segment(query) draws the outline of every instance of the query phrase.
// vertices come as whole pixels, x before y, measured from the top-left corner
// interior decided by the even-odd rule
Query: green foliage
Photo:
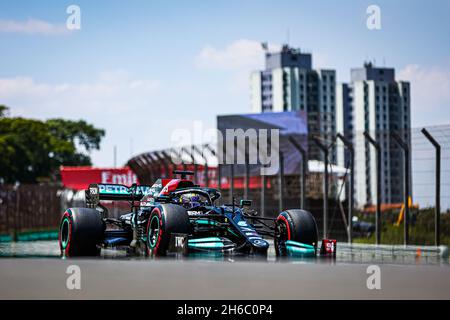
[[[33,119],[0,117],[0,180],[6,183],[25,182],[35,182],[40,179],[53,177],[60,165],[90,165],[91,161],[88,153],[93,150],[99,149],[101,140],[105,134],[104,130],[98,129],[83,121],[73,121],[61,119],[52,119],[45,122]],[[7,109],[0,105],[0,113]]]
[[[86,123],[84,120],[74,121],[62,119],[49,119],[46,123],[52,135],[61,140],[70,141],[73,145],[78,139],[78,143],[85,148],[86,151],[88,152],[94,149],[99,149],[101,140],[105,134],[104,130],[96,128],[90,124]]]
[[[81,152],[76,152],[75,146],[79,146],[82,147],[83,151],[88,153],[93,150],[98,150],[100,147],[101,138],[105,135],[105,131],[101,129],[98,129],[82,120],[77,121],[73,121],[62,119],[53,119],[45,121],[52,138],[52,144],[54,147],[54,160],[64,165],[91,165],[90,157]]]
[[[411,213],[410,228],[410,244],[417,245],[435,245],[435,240],[434,225],[435,221],[434,214],[434,208],[427,208],[419,210],[415,210]],[[395,226],[393,222],[397,219],[398,211],[396,214],[392,213],[383,215],[381,239],[382,244],[403,244],[404,236],[404,227],[403,223],[399,226]],[[441,244],[450,246],[450,213],[448,212],[444,214],[441,214]],[[375,243],[375,234],[368,238],[361,238],[355,239],[355,243]]]
[[[5,117],[7,112],[10,109],[4,105],[0,105],[0,118]]]

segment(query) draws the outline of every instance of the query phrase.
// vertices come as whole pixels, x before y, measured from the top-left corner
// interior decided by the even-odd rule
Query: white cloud
[[[70,33],[70,31],[66,28],[65,24],[53,24],[49,22],[41,20],[31,18],[24,21],[8,20],[0,19],[0,33],[17,33],[21,34],[34,35],[38,34],[43,35],[61,35]]]
[[[414,90],[418,97],[439,101],[446,100],[450,100],[450,65],[441,67],[434,66],[430,67],[426,67],[413,64],[415,65],[409,65],[400,71],[398,77],[409,81],[414,85]]]
[[[330,62],[330,58],[328,54],[314,53],[312,59],[313,57],[313,67],[317,69],[329,69],[327,68],[333,69],[333,68]]]
[[[104,112],[107,107],[109,112],[120,113],[141,105],[156,92],[159,87],[159,82],[152,80],[140,80],[132,79],[123,71],[103,73],[96,81],[84,83],[59,83],[55,84],[39,82],[30,77],[0,78],[0,101],[14,108],[11,112],[26,116],[42,117],[59,116],[71,113],[75,116],[86,115],[95,115]]]
[[[440,124],[450,122],[450,62],[446,65],[440,66],[423,66],[414,64],[408,65],[398,72],[398,79],[409,81],[411,84],[412,121],[414,126],[421,125]]]
[[[92,153],[95,165],[108,166],[112,165],[112,152],[114,144],[120,147],[119,163],[125,163],[129,158],[128,147],[132,136],[136,152],[142,152],[147,148],[151,148],[152,140],[152,127],[150,123],[157,124],[162,128],[160,115],[158,111],[161,104],[157,102],[160,97],[160,85],[158,81],[154,80],[132,78],[128,73],[119,70],[103,73],[93,81],[81,83],[56,83],[41,82],[29,77],[0,78],[0,103],[11,108],[10,115],[41,119],[55,118],[62,117],[68,119],[84,119],[100,128],[106,129],[106,136],[102,144],[102,151]]]
[[[209,45],[205,46],[196,57],[196,65],[201,68],[225,70],[252,70],[261,68],[264,64],[264,50],[262,49],[261,42],[245,39],[240,39],[230,44],[222,49],[217,49]],[[279,46],[269,44],[269,50],[276,50]]]
[[[261,42],[245,39],[239,39],[228,45],[224,48],[218,49],[208,45],[203,48],[195,58],[195,65],[200,69],[216,71],[222,71],[231,73],[228,83],[228,92],[234,94],[243,94],[248,95],[249,81],[249,76],[252,71],[264,69],[265,54]],[[269,51],[275,51],[280,49],[280,45],[268,44]]]

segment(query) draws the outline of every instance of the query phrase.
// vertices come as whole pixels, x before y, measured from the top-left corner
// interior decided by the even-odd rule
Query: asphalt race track
[[[339,264],[335,265],[306,263],[220,262],[190,261],[94,260],[16,259],[1,259],[0,264],[0,299],[196,299],[356,299],[450,299],[450,268],[441,266],[413,266],[381,265],[381,289],[368,290],[366,283],[368,276],[367,265],[351,264]],[[68,265],[79,265],[81,272],[81,290],[67,290],[66,281],[69,276],[66,272]]]
[[[42,257],[16,258],[6,257],[0,258],[0,299],[322,299],[326,298],[337,299],[450,299],[450,268],[448,263],[433,263],[399,264],[374,262],[370,263],[349,263],[342,259],[293,260],[277,261],[270,259],[266,261],[225,257],[218,259],[195,259],[169,258],[156,260],[124,257],[103,257],[96,259],[67,259]],[[381,289],[368,290],[367,283],[368,278],[367,267],[374,264],[379,265]],[[70,274],[65,273],[71,264],[80,267],[80,289],[69,290],[66,285]]]

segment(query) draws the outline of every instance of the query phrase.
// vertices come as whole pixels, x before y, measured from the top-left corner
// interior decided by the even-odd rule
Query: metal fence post
[[[409,148],[408,144],[403,141],[399,135],[393,131],[392,136],[399,146],[403,149],[404,157],[404,245],[408,245],[409,241],[409,199],[410,195],[409,186]]]
[[[245,154],[245,166],[244,187],[244,198],[247,199],[248,199],[249,195],[249,175],[250,177],[249,168],[249,154],[246,147]]]
[[[368,141],[376,150],[376,166],[377,168],[376,173],[377,179],[376,177],[377,182],[376,211],[375,221],[376,231],[376,243],[377,245],[381,243],[381,148],[379,143],[373,139],[367,131],[365,131],[364,134],[365,137]]]
[[[229,200],[231,204],[233,202],[234,194],[234,164],[233,162],[230,166],[230,176],[229,189],[230,191],[229,196]]]
[[[436,153],[435,166],[435,245],[440,247],[440,205],[441,171],[441,146],[427,130],[424,127],[421,131],[430,142],[435,148]]]
[[[266,181],[266,177],[265,175],[261,175],[261,216],[264,217],[265,215],[265,197]]]
[[[223,147],[220,146],[222,145],[219,145],[217,151],[218,166],[217,167],[217,187],[220,191],[222,186],[221,184],[222,180],[222,172],[223,156],[224,158],[223,151],[224,153]]]
[[[234,199],[234,166],[236,158],[236,150],[237,152],[236,143],[236,138],[234,135],[233,140],[233,157],[232,162],[230,166],[230,176],[229,191],[230,191],[229,195],[229,199],[230,203],[233,203]],[[229,152],[228,149],[227,152]]]
[[[217,181],[218,179],[217,186],[219,190],[221,190],[221,186],[222,174],[222,169],[221,171],[222,165],[220,164],[218,164],[217,173]]]
[[[311,138],[321,150],[324,154],[324,167],[323,190],[323,237],[327,239],[328,233],[327,227],[328,219],[328,204],[329,184],[328,167],[329,163],[328,158],[329,153],[329,149],[333,144],[326,146],[320,142],[320,140],[315,137]]]
[[[307,166],[308,164],[306,150],[291,136],[290,135],[289,140],[293,145],[296,150],[300,152],[302,158],[302,162],[300,178],[301,195],[300,204],[300,208],[305,209],[306,209],[306,182]]]
[[[279,155],[279,161],[280,161],[278,177],[278,186],[279,206],[279,212],[282,212],[284,209],[283,196],[284,198],[284,157],[282,152],[280,150]]]
[[[348,198],[348,243],[352,243],[352,223],[354,203],[354,159],[355,157],[353,144],[346,138],[342,134],[338,133],[337,138],[341,140],[349,152],[350,154],[350,161],[349,165],[350,169],[349,185]]]

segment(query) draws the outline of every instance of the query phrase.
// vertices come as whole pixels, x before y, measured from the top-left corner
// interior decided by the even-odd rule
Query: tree
[[[0,105],[0,118],[5,117],[9,109],[8,107],[4,105]]]
[[[85,122],[84,120],[74,121],[62,119],[52,119],[45,122],[53,138],[54,156],[57,161],[64,165],[90,165],[91,161],[88,155],[92,150],[99,150],[101,140],[105,134],[105,130],[96,128],[92,125]],[[77,151],[77,146],[83,150]],[[67,142],[71,146],[68,150]]]
[[[20,118],[0,118],[0,149],[2,153],[0,160],[0,176],[7,182],[34,182],[36,178],[49,175],[51,170],[52,165],[48,158],[51,150],[51,137],[45,124],[40,121]]]
[[[36,182],[39,178],[51,178],[61,165],[91,165],[91,160],[89,154],[92,150],[99,150],[102,137],[106,134],[104,130],[98,129],[82,120],[75,121],[60,119],[54,119],[45,121],[21,118],[12,118],[0,117],[0,179],[6,183],[25,182]]]

